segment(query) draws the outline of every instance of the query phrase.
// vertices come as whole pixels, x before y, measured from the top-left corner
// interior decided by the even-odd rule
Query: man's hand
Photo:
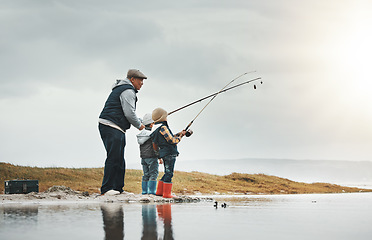
[[[139,129],[139,130],[143,130],[145,127],[142,123]]]

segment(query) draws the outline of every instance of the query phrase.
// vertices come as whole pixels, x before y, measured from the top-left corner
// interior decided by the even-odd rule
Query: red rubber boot
[[[157,190],[155,195],[159,196],[163,196],[163,182],[159,180],[158,183]]]
[[[171,194],[172,187],[172,183],[163,183],[164,187],[163,185],[163,198],[172,198],[177,197]]]

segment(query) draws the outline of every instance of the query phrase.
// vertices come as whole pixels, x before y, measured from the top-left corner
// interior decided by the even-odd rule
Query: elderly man
[[[143,80],[148,78],[143,73],[135,69],[129,69],[126,80],[117,80],[115,84],[113,85],[112,90],[99,117],[99,131],[105,148],[107,153],[104,170],[104,175],[101,188],[101,194],[110,195],[116,195],[123,192],[125,172],[125,165],[124,152],[126,143],[125,136],[125,132],[132,125],[141,131],[145,127],[137,116],[136,113],[136,105],[137,99],[136,94],[141,88],[143,84]]]

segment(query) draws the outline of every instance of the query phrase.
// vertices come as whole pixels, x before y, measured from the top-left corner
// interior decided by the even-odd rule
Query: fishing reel
[[[189,129],[187,130],[186,131],[185,137],[186,135],[186,137],[190,137],[193,133],[194,132],[190,129]]]

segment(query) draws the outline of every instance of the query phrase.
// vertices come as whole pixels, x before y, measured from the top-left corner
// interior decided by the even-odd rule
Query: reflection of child
[[[162,220],[164,225],[164,238],[162,239],[174,239],[173,237],[172,218],[172,214],[171,209],[172,205],[170,204],[157,204],[156,207],[160,220]]]
[[[176,158],[180,154],[177,150],[177,145],[181,140],[181,139],[187,132],[184,130],[174,136],[168,125],[167,120],[167,113],[163,108],[158,108],[152,111],[152,118],[155,123],[155,128],[151,136],[154,146],[155,151],[158,151],[159,156],[157,157],[162,159],[164,164],[164,175],[158,183],[158,187],[155,195],[163,196],[165,198],[169,198],[176,197],[171,195],[172,184],[172,180]]]
[[[156,191],[156,182],[158,175],[158,170],[159,166],[157,157],[154,151],[151,138],[150,139],[151,130],[154,124],[151,114],[146,114],[143,118],[142,124],[145,125],[145,129],[142,130],[137,136],[137,140],[140,146],[140,152],[141,162],[143,170],[142,185],[142,194],[151,194],[155,195]]]

